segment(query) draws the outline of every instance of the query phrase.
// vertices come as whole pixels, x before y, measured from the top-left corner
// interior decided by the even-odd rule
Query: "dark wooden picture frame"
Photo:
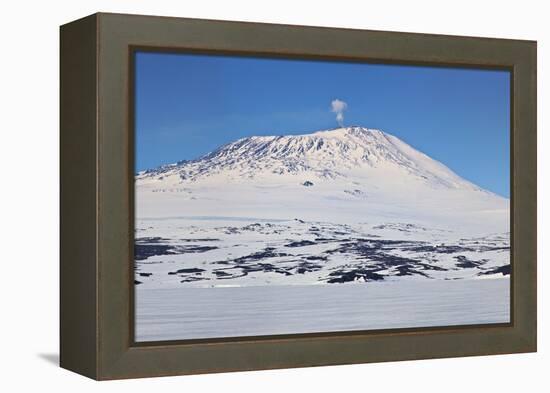
[[[98,380],[233,371],[513,353],[536,351],[536,42],[526,41],[233,22],[98,13],[61,27],[61,317],[60,363],[62,367]],[[173,51],[356,61],[382,63],[506,69],[512,72],[511,103],[511,320],[509,324],[324,333],[135,344],[133,337],[133,197],[134,161],[132,93],[133,81],[131,62],[134,51],[140,48],[152,48]]]

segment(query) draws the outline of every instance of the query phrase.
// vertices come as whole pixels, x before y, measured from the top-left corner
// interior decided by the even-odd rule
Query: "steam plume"
[[[347,103],[343,101],[338,99],[334,99],[331,103],[331,112],[336,113],[336,120],[341,128],[343,126],[344,117],[343,113],[347,108]]]

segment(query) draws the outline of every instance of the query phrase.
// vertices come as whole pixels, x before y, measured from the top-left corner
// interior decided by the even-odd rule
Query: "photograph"
[[[145,49],[132,52],[134,147],[134,342],[147,342],[440,327],[503,324],[511,323],[510,183],[511,73],[508,69],[436,66],[210,53],[172,52]]]

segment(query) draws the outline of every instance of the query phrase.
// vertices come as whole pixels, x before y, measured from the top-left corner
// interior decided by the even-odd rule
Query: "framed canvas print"
[[[536,43],[528,41],[445,36],[109,14],[96,14],[61,27],[61,366],[96,379],[107,379],[536,351]]]

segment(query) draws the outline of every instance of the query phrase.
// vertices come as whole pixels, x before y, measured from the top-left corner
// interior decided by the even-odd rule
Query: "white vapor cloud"
[[[344,116],[343,113],[347,108],[347,103],[339,99],[334,99],[331,103],[331,112],[336,113],[336,120],[340,126],[341,127],[343,127]]]

